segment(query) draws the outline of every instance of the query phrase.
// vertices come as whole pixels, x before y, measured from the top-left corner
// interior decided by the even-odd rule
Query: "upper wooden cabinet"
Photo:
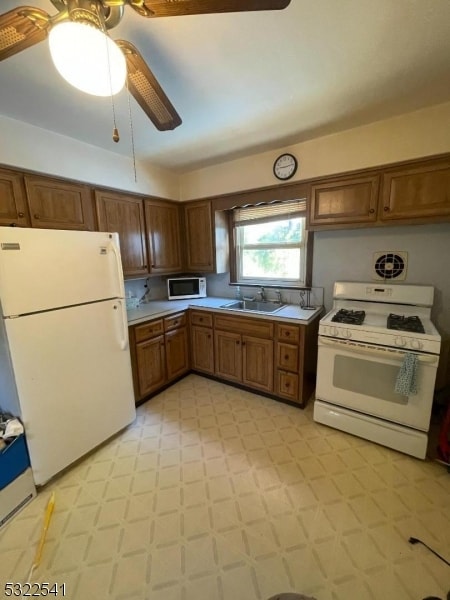
[[[107,191],[95,190],[95,198],[99,231],[117,232],[119,234],[123,271],[126,276],[145,276],[148,272],[145,239],[145,230],[143,204],[142,199],[124,194]]]
[[[145,199],[144,204],[145,217],[149,257],[149,272],[156,274],[174,273],[182,271],[182,260],[181,247],[180,208],[177,204],[164,201]]]
[[[29,226],[30,222],[22,175],[13,171],[0,169],[0,225],[5,226]]]
[[[412,166],[387,171],[383,175],[382,190],[379,211],[379,218],[383,221],[402,219],[427,219],[450,215],[450,160],[419,163]]]
[[[95,230],[93,207],[90,186],[77,183],[71,183],[66,181],[37,176],[25,175],[24,177],[31,222],[31,226],[39,228],[83,230]]]
[[[450,158],[446,156],[395,165],[372,169],[343,178],[338,177],[312,183],[310,190],[309,217],[309,230],[370,226],[378,226],[398,224],[430,223],[450,220]]]
[[[312,185],[311,190],[309,224],[313,227],[319,225],[359,223],[368,223],[375,222],[377,217],[377,207],[379,184],[379,175],[338,179]]]
[[[186,242],[186,270],[194,272],[205,273],[211,272],[220,273],[228,271],[228,228],[225,213],[219,211],[213,212],[210,200],[185,204],[184,209],[184,219]]]

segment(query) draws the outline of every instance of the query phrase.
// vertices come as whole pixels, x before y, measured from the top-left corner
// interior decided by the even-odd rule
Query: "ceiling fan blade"
[[[43,40],[47,37],[50,20],[50,16],[43,10],[36,8],[24,6],[12,10],[0,15],[0,60],[3,60],[36,44]]]
[[[141,107],[159,131],[172,130],[179,126],[183,122],[159,84],[155,77],[134,45],[127,41],[123,40],[115,40],[116,44],[120,47],[126,58],[128,75],[128,84],[129,90]]]
[[[174,0],[128,0],[129,4],[138,12],[144,16],[152,17],[179,16],[197,14],[217,13],[251,11],[274,10],[280,10],[285,8],[290,4],[290,0]]]

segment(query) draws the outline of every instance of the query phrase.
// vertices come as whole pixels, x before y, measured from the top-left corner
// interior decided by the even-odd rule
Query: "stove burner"
[[[359,325],[363,323],[365,316],[365,311],[357,311],[344,309],[340,309],[332,318],[331,321],[341,323]]]
[[[396,315],[391,313],[388,317],[387,322],[387,328],[395,330],[407,331],[419,333],[425,333],[424,328],[418,316],[406,316]]]

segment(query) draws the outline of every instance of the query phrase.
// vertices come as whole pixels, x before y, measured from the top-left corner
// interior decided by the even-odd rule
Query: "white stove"
[[[317,381],[314,420],[321,422],[424,459],[426,453],[427,439],[441,339],[430,318],[435,289],[430,286],[378,284],[359,282],[335,282],[333,308],[320,322]],[[403,385],[399,391],[399,377]]]

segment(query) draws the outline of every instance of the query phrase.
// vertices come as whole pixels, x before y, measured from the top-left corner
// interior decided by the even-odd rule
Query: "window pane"
[[[242,276],[250,278],[258,278],[262,277],[280,279],[298,279],[300,275],[300,248],[293,248],[291,249],[272,249],[250,250],[244,249],[242,255]]]
[[[244,245],[248,244],[265,243],[297,243],[301,242],[302,227],[301,226],[301,217],[268,223],[255,224],[243,226],[244,234]]]

